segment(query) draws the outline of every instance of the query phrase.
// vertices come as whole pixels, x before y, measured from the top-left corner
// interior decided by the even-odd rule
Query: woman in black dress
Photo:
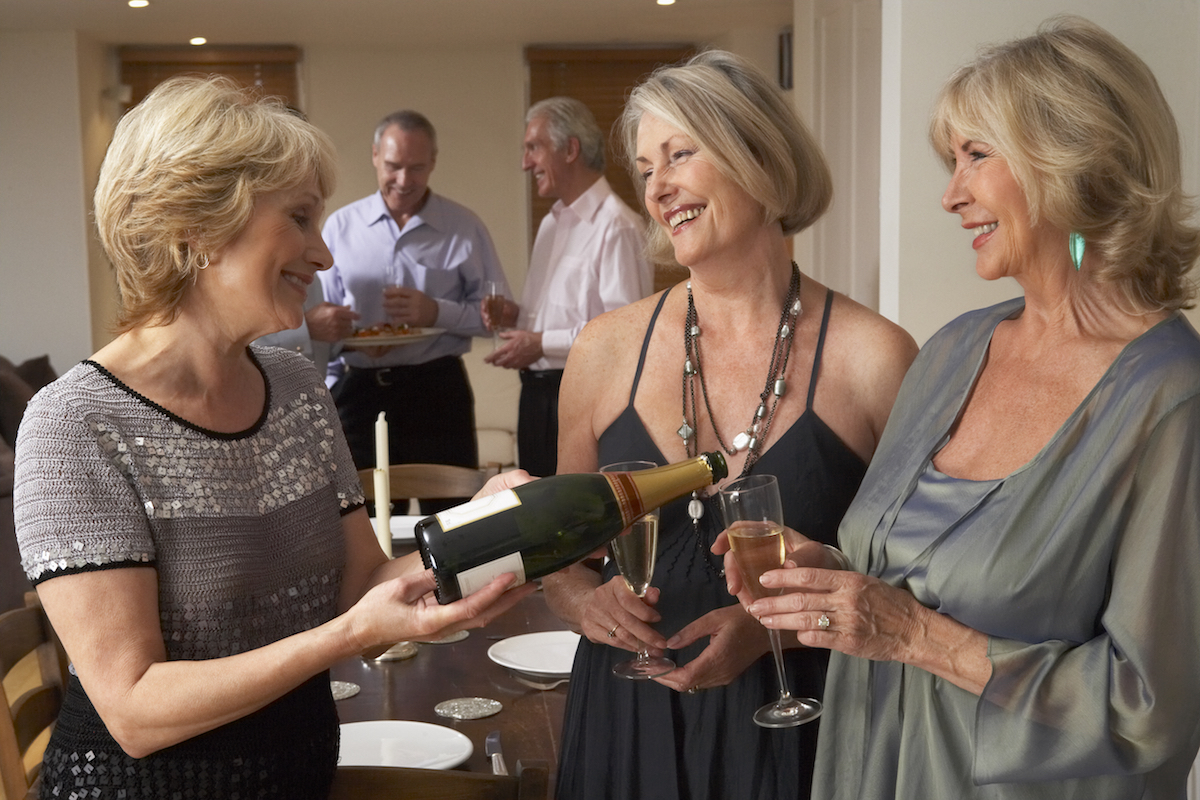
[[[573,345],[562,387],[559,471],[578,473],[620,460],[678,461],[699,451],[725,450],[731,474],[768,473],[780,477],[787,524],[819,542],[833,543],[838,522],[857,489],[916,345],[906,333],[876,314],[801,274],[789,257],[786,238],[810,225],[827,207],[832,192],[828,168],[812,137],[764,75],[728,53],[711,52],[655,74],[633,92],[623,117],[626,147],[650,217],[651,255],[660,263],[680,263],[690,270],[689,282],[593,320]],[[766,633],[728,593],[720,559],[709,551],[723,525],[711,493],[675,502],[662,510],[654,586],[641,601],[611,567],[577,566],[545,579],[548,602],[583,636],[570,687],[558,784],[560,798],[765,798],[807,796],[817,725],[781,730],[758,729],[750,717],[778,691]],[[671,657],[679,668],[648,682],[614,678],[609,669],[643,645]],[[825,656],[795,648],[787,653],[790,682],[797,693],[821,696]]]

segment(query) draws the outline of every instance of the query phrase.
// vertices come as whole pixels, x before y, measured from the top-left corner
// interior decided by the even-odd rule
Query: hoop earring
[[[1077,272],[1081,270],[1081,264],[1085,249],[1085,241],[1082,235],[1078,232],[1072,231],[1069,235],[1068,241],[1069,249],[1073,263]]]
[[[207,269],[210,263],[209,258],[207,254],[200,254],[198,258],[197,269],[202,270]]]

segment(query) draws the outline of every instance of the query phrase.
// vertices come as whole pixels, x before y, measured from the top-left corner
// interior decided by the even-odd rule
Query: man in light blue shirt
[[[330,372],[343,369],[332,390],[356,466],[366,468],[375,465],[374,421],[382,410],[388,421],[391,463],[445,463],[478,467],[472,391],[460,356],[469,350],[472,336],[487,336],[479,309],[489,280],[508,288],[491,238],[481,219],[466,207],[434,193],[427,187],[437,156],[436,132],[427,119],[415,111],[401,111],[384,118],[376,129],[372,155],[380,191],[333,212],[324,226],[323,235],[334,257],[334,266],[320,275],[327,301],[357,311],[361,328],[383,323],[444,330],[441,335],[385,349],[344,351]],[[422,514],[447,504],[422,504]]]

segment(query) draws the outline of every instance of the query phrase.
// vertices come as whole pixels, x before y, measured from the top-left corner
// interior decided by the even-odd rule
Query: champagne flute
[[[506,303],[504,294],[499,281],[485,281],[485,295],[483,301],[483,306],[487,311],[493,336],[493,344],[494,350],[499,344],[500,321],[503,315]]]
[[[634,594],[642,598],[650,587],[656,560],[658,520],[658,508],[649,511],[611,541],[609,547],[611,556],[624,580]],[[646,680],[672,671],[676,666],[672,660],[664,657],[652,657],[644,646],[639,649],[635,658],[614,665],[611,672],[619,677],[634,680]],[[628,461],[611,464],[601,468],[600,472],[631,472],[657,467],[655,463],[647,461]]]
[[[764,572],[781,567],[785,559],[785,548],[782,532],[784,527],[782,508],[777,479],[772,475],[751,475],[734,481],[722,489],[719,493],[729,543],[746,591],[757,600],[769,593],[759,580]],[[793,727],[817,718],[822,713],[822,704],[814,698],[793,698],[788,689],[779,631],[769,628],[768,633],[775,663],[780,692],[779,699],[760,708],[754,713],[754,722],[762,727],[773,728]]]

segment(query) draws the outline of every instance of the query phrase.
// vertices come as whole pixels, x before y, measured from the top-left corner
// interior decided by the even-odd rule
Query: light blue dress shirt
[[[401,229],[388,210],[379,191],[335,211],[324,225],[323,236],[334,257],[334,267],[319,274],[327,301],[348,306],[361,315],[357,325],[364,327],[387,322],[381,301],[384,285],[400,285],[418,289],[437,302],[439,309],[434,327],[446,329],[442,336],[394,348],[377,359],[356,351],[343,351],[342,360],[351,367],[374,368],[425,363],[444,356],[461,355],[470,349],[470,337],[490,335],[482,325],[480,305],[486,291],[486,281],[498,281],[507,296],[511,295],[488,229],[475,213],[460,204],[431,192],[421,210]]]

